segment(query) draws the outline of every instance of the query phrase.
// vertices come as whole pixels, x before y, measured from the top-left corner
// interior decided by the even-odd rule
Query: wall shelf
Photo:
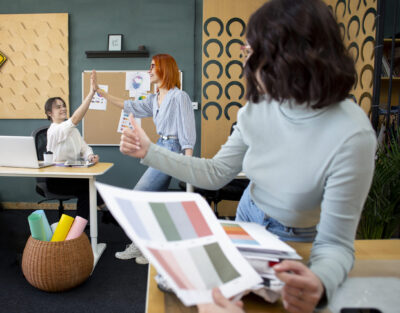
[[[394,76],[392,77],[392,81],[400,81],[400,77]],[[389,81],[389,77],[381,77],[381,80],[384,81]]]
[[[125,51],[85,51],[87,58],[125,58],[144,57],[149,57],[149,51],[147,50],[129,50]]]

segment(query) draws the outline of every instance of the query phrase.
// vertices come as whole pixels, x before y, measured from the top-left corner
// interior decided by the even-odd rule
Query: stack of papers
[[[164,278],[175,293],[185,305],[192,305],[212,302],[211,290],[217,286],[225,296],[229,298],[247,291],[263,283],[262,279],[236,248],[224,230],[206,201],[199,194],[183,192],[142,192],[119,188],[99,183],[95,183],[97,188],[112,214],[129,237],[139,248],[149,261]]]
[[[220,220],[220,222],[225,231],[234,244],[245,257],[251,259],[269,260],[278,262],[281,259],[301,259],[294,249],[281,240],[275,235],[271,233],[263,226],[257,223]]]
[[[283,284],[276,276],[272,267],[276,264],[285,259],[301,259],[294,249],[282,241],[275,235],[266,230],[264,226],[255,223],[220,220],[221,225],[233,243],[252,266],[263,279],[263,283],[254,287],[253,291],[269,302],[275,302],[279,297]]]

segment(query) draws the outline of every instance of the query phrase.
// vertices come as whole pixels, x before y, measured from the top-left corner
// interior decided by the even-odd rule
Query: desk
[[[113,163],[106,163],[100,162],[91,167],[67,167],[53,166],[37,169],[26,168],[6,167],[0,166],[0,176],[25,177],[43,177],[66,178],[84,178],[89,180],[90,217],[90,235],[92,248],[94,256],[94,261],[93,270],[106,247],[106,243],[97,243],[98,232],[97,217],[97,203],[95,181],[95,177],[103,174],[109,170],[113,165]]]
[[[399,267],[400,265],[400,240],[355,240],[355,255],[356,259],[354,268],[349,275],[351,277],[364,276],[395,276],[400,277]],[[197,313],[196,307],[185,307],[175,295],[165,294],[159,290],[154,279],[156,272],[154,267],[150,265],[149,269],[147,290],[146,307],[146,313]],[[243,297],[246,313],[285,313],[282,303],[279,301],[273,304],[268,303],[256,295],[253,294]],[[294,243],[288,243],[307,261],[309,257],[311,248],[311,243]],[[378,262],[384,262],[388,261],[388,266],[382,267],[376,266]]]

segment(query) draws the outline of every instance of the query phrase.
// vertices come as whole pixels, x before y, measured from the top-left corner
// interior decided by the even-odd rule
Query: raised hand
[[[90,88],[90,92],[94,94],[98,88],[97,81],[97,75],[95,70],[92,70],[91,77],[90,76],[91,81]]]
[[[197,306],[198,310],[199,313],[244,313],[244,312],[243,308],[242,310],[243,304],[241,301],[233,302],[223,296],[223,295],[218,288],[214,288],[212,292],[214,303],[201,304]]]
[[[136,122],[132,114],[130,114],[129,117],[130,122],[133,127],[133,131],[132,129],[125,128],[121,137],[120,147],[120,151],[124,154],[131,156],[131,157],[142,158],[146,155],[149,148],[151,142],[147,135],[144,131]]]
[[[285,309],[292,313],[304,313],[313,312],[315,308],[322,296],[324,291],[324,288],[319,278],[306,266],[300,262],[296,261],[286,260],[273,267],[278,278],[285,283],[285,285],[282,290],[282,298]]]

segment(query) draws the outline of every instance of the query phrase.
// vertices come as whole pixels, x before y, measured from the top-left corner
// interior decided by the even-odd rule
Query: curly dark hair
[[[52,121],[51,117],[48,114],[49,111],[51,114],[53,103],[57,100],[61,100],[66,107],[66,104],[64,100],[60,97],[51,97],[53,98],[49,98],[45,103],[44,109],[45,111],[46,116],[48,120]]]
[[[279,102],[289,99],[293,99],[298,103],[307,103],[314,108],[321,108],[343,100],[348,96],[350,90],[354,84],[356,72],[353,59],[349,54],[342,41],[339,28],[331,11],[322,0],[271,0],[252,14],[248,23],[246,37],[252,51],[244,67],[247,85],[246,99],[258,104],[263,94]]]

